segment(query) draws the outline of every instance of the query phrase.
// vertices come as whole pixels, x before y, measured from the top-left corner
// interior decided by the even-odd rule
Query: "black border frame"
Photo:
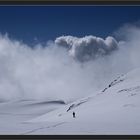
[[[66,139],[66,140],[69,139],[67,140],[72,139],[83,139],[81,140],[86,139],[106,139],[111,140],[109,139],[113,140],[112,139],[114,140],[123,139],[127,140],[132,139],[140,139],[140,135],[0,135],[0,139],[18,139],[18,140],[22,139],[20,140],[25,139],[36,139],[34,140],[39,139],[63,139],[61,140]]]
[[[99,5],[108,6],[106,5],[112,6],[116,6],[120,5],[127,6],[140,6],[140,0],[0,0],[0,6],[28,6],[26,5],[33,6],[43,6],[48,5],[48,6],[52,5],[58,6],[62,5],[66,6],[73,5],[90,5]],[[0,135],[0,139],[36,139],[128,139],[140,139],[140,135]]]
[[[128,5],[140,5],[140,0],[0,0],[0,6],[3,5],[8,5],[10,6],[15,5],[19,6],[17,5],[26,5],[24,6],[29,5],[59,5],[57,6],[62,5],[84,5],[82,6],[87,5],[125,5],[123,6]]]

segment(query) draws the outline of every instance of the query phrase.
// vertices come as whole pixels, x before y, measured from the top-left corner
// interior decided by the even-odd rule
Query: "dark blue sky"
[[[9,36],[19,40],[23,40],[25,42],[30,43],[34,41],[34,38],[38,38],[42,43],[42,41],[53,40],[57,37],[63,35],[83,36],[87,35],[91,35],[91,34],[96,36],[105,37],[112,34],[112,32],[116,30],[125,23],[131,23],[138,21],[140,18],[140,6],[0,6],[0,31],[2,34],[8,32]]]

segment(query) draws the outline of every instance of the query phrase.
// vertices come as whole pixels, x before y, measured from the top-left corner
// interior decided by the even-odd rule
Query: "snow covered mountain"
[[[140,69],[136,69],[124,75],[122,75],[109,84],[106,88],[99,92],[94,96],[90,96],[86,98],[78,100],[77,101],[72,103],[46,114],[31,120],[29,122],[35,123],[40,122],[53,122],[61,126],[58,126],[50,130],[49,128],[39,129],[35,131],[35,133],[42,134],[48,133],[57,134],[113,134],[140,134]],[[72,114],[73,110],[76,114],[76,118],[72,118]]]
[[[120,76],[115,79],[110,83],[102,90],[87,97],[83,98],[71,103],[66,105],[63,101],[47,102],[23,101],[17,102],[19,101],[0,103],[0,134],[61,134],[120,134],[140,134],[140,69],[135,69],[126,74]],[[76,119],[72,115],[73,111],[76,113]]]

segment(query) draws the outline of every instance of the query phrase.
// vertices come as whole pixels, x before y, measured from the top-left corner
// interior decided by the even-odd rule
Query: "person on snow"
[[[73,118],[75,118],[75,112],[73,112]]]

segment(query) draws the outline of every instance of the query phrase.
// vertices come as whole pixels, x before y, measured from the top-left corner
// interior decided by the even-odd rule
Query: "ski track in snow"
[[[33,133],[39,130],[51,128],[53,128],[66,123],[68,122],[60,122],[62,123],[58,123],[53,125],[42,127],[37,128],[26,132],[19,135],[25,135]]]

